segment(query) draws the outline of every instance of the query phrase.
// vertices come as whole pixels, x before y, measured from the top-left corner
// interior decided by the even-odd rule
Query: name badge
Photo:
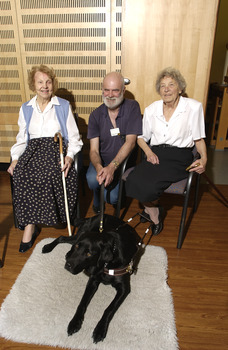
[[[115,129],[110,129],[111,136],[115,136],[120,135],[120,131],[119,128],[113,128]]]

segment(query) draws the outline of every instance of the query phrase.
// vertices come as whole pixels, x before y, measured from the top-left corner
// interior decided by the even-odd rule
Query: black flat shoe
[[[100,214],[100,211],[101,213],[100,207],[97,207],[93,205],[92,207],[94,214]],[[105,204],[104,206],[104,211],[105,209]]]
[[[140,212],[140,222],[142,223],[149,222],[147,221],[151,222],[151,220],[149,214],[148,214],[143,210],[141,214]]]
[[[99,214],[100,212],[100,207],[97,207],[93,205],[92,207],[93,211],[95,214]]]
[[[158,224],[154,224],[152,227],[152,232],[154,236],[158,235],[162,230],[163,228],[164,212],[164,208],[162,207],[157,208],[159,209],[159,213],[158,218],[159,222]]]
[[[26,242],[21,241],[19,249],[19,252],[24,253],[30,249],[33,245],[35,241],[35,240],[40,232],[40,230],[36,225],[35,228],[34,232],[30,241],[25,243]]]

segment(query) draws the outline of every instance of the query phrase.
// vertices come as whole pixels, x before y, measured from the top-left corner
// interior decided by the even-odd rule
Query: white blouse
[[[169,121],[167,122],[163,114],[163,100],[156,101],[146,108],[145,109],[143,119],[143,135],[137,137],[142,138],[147,142],[150,140],[150,145],[168,144],[173,146],[182,147],[190,147],[194,146],[194,141],[205,137],[205,126],[203,108],[201,103],[193,99],[187,98],[181,96],[177,107]]]
[[[36,101],[38,96],[35,96],[27,103],[33,107],[33,112],[30,123],[28,132],[29,130],[30,139],[45,137],[53,137],[57,132],[61,132],[61,128],[55,111],[55,104],[59,105],[59,102],[56,96],[52,97],[50,101],[43,112],[40,109]],[[69,141],[67,151],[67,155],[73,159],[76,153],[77,153],[81,150],[83,143],[80,137],[78,128],[75,121],[71,108],[69,108],[69,112],[67,120],[67,125],[68,137]],[[13,145],[11,149],[11,156],[12,160],[17,160],[22,154],[26,148],[27,140],[26,124],[23,112],[22,107],[20,109],[18,123],[19,127],[19,131],[16,138],[16,144]]]

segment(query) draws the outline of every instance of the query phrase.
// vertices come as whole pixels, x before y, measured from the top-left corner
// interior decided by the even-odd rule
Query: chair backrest
[[[122,178],[123,181],[127,181],[126,180],[129,174],[133,171],[135,167],[131,167],[129,168],[123,173]]]

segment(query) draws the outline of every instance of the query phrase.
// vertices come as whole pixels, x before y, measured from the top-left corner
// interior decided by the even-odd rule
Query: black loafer
[[[19,252],[24,253],[30,249],[33,245],[35,241],[35,240],[40,232],[40,229],[36,226],[35,225],[35,230],[30,241],[25,243],[26,242],[21,241],[19,249]]]
[[[146,213],[144,209],[140,215],[140,222],[142,223],[149,222],[147,221],[151,222],[151,220],[149,214]]]
[[[100,207],[97,207],[93,205],[92,207],[93,211],[95,214],[99,214],[100,212]]]
[[[94,213],[96,214],[100,214],[101,210],[100,207],[97,207],[93,205],[92,208]],[[104,206],[104,211],[105,209],[105,204]]]
[[[159,213],[158,218],[159,222],[158,224],[154,224],[152,227],[152,232],[154,236],[158,235],[162,230],[163,228],[164,212],[164,208],[162,207],[157,208],[159,209]]]

